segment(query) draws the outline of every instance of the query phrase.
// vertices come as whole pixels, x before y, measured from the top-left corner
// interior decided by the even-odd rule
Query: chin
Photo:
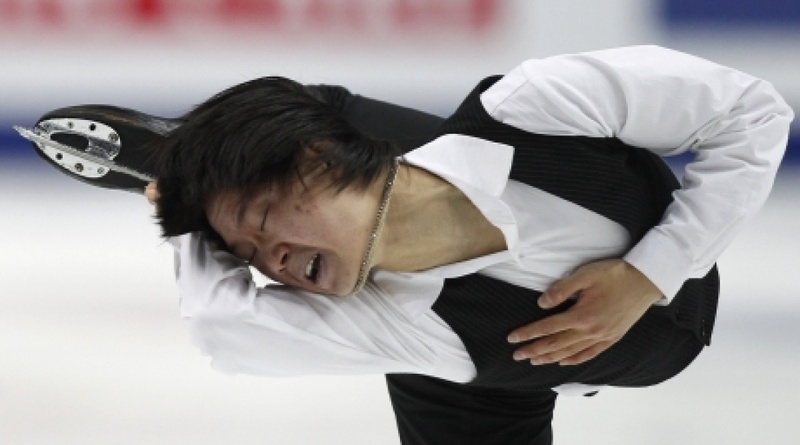
[[[346,297],[352,294],[352,291],[351,293],[353,287],[351,287],[349,291],[344,291],[340,290],[336,291],[331,291],[325,294],[329,295],[328,296],[341,298]]]

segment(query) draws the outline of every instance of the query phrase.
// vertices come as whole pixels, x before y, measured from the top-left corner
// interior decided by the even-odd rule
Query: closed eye
[[[259,229],[262,233],[263,232],[266,220],[269,210],[269,205],[267,205],[264,212],[261,223]]]

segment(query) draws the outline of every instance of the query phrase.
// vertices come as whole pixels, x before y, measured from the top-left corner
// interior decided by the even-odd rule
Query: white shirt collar
[[[440,137],[404,155],[405,162],[437,175],[460,189],[492,223],[503,232],[509,250],[461,262],[438,267],[420,272],[401,274],[376,270],[372,278],[377,285],[396,294],[398,305],[410,320],[414,320],[432,307],[441,291],[445,279],[474,273],[486,267],[511,259],[517,259],[518,232],[516,221],[511,210],[500,198],[507,185],[514,153],[514,147],[464,135],[451,134]]]
[[[437,175],[460,188],[465,187],[478,190],[493,197],[498,198],[506,186],[510,172],[514,151],[514,147],[464,135],[449,134],[440,137],[408,153],[404,157],[405,161]]]

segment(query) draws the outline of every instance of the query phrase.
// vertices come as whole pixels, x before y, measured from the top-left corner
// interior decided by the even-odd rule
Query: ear
[[[306,144],[300,163],[298,171],[301,184],[306,188],[311,184],[324,184],[327,188],[333,181],[332,163],[328,157],[328,153],[332,144],[329,140],[318,140]]]
[[[332,144],[329,140],[320,140],[306,142],[302,149],[302,153],[300,159],[300,164],[301,170],[303,170],[310,167],[312,170],[326,158]]]
[[[318,140],[308,143],[305,148],[306,150],[306,155],[315,157],[319,157],[325,154],[331,146],[331,142],[327,140]]]

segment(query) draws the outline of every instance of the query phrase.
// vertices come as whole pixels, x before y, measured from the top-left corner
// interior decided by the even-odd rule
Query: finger
[[[546,362],[556,361],[569,356],[573,355],[597,342],[597,341],[584,336],[575,331],[568,331],[541,338],[529,344],[527,344],[516,349],[513,356],[515,360],[521,360],[541,358],[547,358]]]
[[[593,359],[612,346],[615,342],[605,341],[596,343],[589,347],[568,357],[565,357],[559,360],[559,365],[566,366],[578,365]]]
[[[546,354],[535,356],[530,359],[530,363],[533,365],[542,365],[556,363],[562,364],[561,362],[593,347],[597,342],[593,340],[585,340]]]
[[[145,191],[145,195],[148,200],[151,204],[155,205],[157,199],[158,199],[159,195],[156,183],[152,182],[146,186]]]
[[[567,277],[552,284],[539,298],[537,302],[542,309],[550,309],[563,303],[573,295],[586,288],[588,285],[582,277],[573,273]]]
[[[507,339],[510,343],[517,343],[531,340],[564,331],[572,327],[571,318],[568,311],[564,313],[553,315],[522,327],[515,330],[510,333]]]

